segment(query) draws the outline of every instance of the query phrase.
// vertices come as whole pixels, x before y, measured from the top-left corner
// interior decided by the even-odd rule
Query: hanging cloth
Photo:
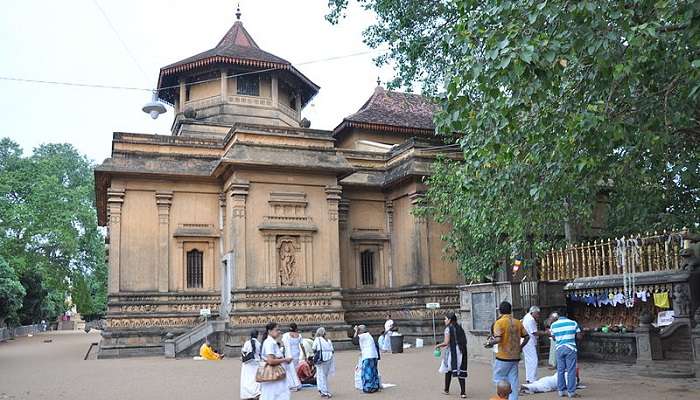
[[[653,294],[655,306],[661,308],[666,309],[670,308],[669,296],[668,292],[658,292],[660,293],[655,293]]]

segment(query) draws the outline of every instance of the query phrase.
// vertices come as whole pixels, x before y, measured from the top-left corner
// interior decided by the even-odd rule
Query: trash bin
[[[392,353],[403,353],[404,338],[403,335],[398,334],[400,335],[396,335],[390,336],[390,340],[391,348]]]

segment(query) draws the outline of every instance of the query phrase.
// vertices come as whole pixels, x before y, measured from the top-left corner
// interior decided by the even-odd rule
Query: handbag
[[[243,353],[241,359],[242,363],[245,363],[251,360],[255,359],[255,353],[251,351],[251,352],[244,354]]]
[[[256,375],[256,382],[260,383],[265,382],[271,382],[286,379],[286,372],[284,366],[281,364],[275,365],[273,366],[266,363],[266,364],[258,368]]]
[[[322,363],[323,361],[322,352],[323,354],[322,350],[315,350],[314,353],[313,359],[314,365],[317,365]]]

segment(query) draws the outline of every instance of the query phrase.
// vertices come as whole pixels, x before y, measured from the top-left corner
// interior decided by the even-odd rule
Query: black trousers
[[[451,372],[447,372],[446,374],[445,372],[445,384],[444,388],[445,392],[448,392],[450,387],[452,377],[452,373]],[[466,394],[466,387],[465,378],[457,378],[459,382],[461,393],[459,394],[464,395]]]

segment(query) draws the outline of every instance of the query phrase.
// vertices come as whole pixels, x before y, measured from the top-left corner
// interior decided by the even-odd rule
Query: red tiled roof
[[[236,21],[214,48],[163,67],[161,71],[167,71],[188,64],[211,57],[219,56],[245,60],[257,61],[287,65],[291,65],[290,62],[260,49],[256,43],[240,21]]]
[[[236,65],[247,68],[262,69],[279,69],[291,79],[300,81],[299,86],[302,90],[302,103],[306,104],[318,91],[319,87],[294,67],[289,61],[262,50],[253,39],[238,19],[214,48],[184,59],[161,68],[158,85],[160,98],[171,103],[176,89],[161,89],[177,85],[177,81],[174,77],[185,72],[210,66],[221,65]]]
[[[370,129],[376,129],[407,133],[432,133],[434,129],[433,117],[438,106],[427,97],[417,94],[390,91],[378,86],[372,95],[357,112],[346,117],[340,125],[333,130],[335,135],[345,127],[352,126]]]

